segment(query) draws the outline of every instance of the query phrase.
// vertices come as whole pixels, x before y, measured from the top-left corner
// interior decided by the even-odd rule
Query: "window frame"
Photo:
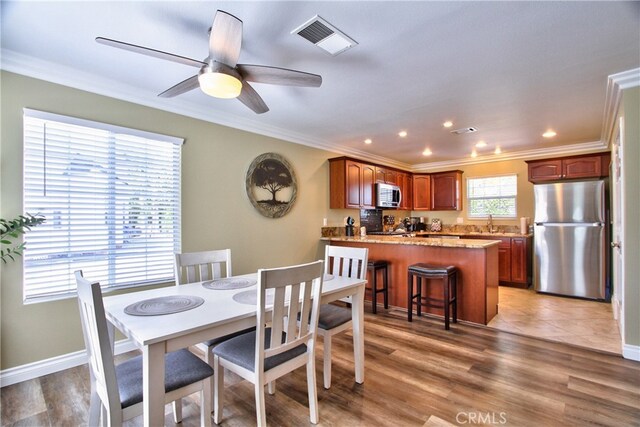
[[[181,148],[184,142],[182,138],[47,112],[23,108],[23,211],[34,214],[43,212],[31,212],[35,205],[50,208],[45,223],[29,232],[24,238],[27,243],[22,260],[23,277],[22,290],[24,304],[29,304],[73,298],[77,295],[75,280],[71,279],[68,272],[82,268],[81,264],[94,263],[96,270],[105,271],[109,277],[116,277],[113,282],[104,278],[89,276],[90,280],[100,281],[104,292],[169,283],[173,280],[173,273],[169,276],[166,261],[173,258],[173,253],[181,250],[182,226],[182,157]],[[77,150],[95,147],[97,154],[109,152],[100,159],[118,165],[108,171],[117,179],[125,179],[125,185],[132,185],[132,178],[139,192],[123,191],[108,185],[91,183],[82,187],[83,193],[76,193],[74,186],[68,191],[69,205],[62,209],[67,223],[61,227],[70,234],[79,233],[80,228],[71,224],[81,207],[75,198],[87,193],[99,200],[102,194],[104,200],[96,209],[100,227],[110,231],[89,228],[89,236],[96,236],[82,254],[71,256],[56,266],[51,260],[66,250],[47,246],[43,243],[59,225],[59,219],[55,214],[60,195],[45,202],[33,194],[33,181],[37,180],[38,172],[33,172],[32,162],[42,159],[42,173],[45,178],[42,191],[46,195],[47,174],[54,174],[47,163],[47,122],[59,124],[57,130],[61,132],[68,126],[68,141],[51,142],[58,148],[68,147],[69,154],[60,154],[57,160],[68,163],[66,171],[73,170],[73,156],[78,156]],[[104,209],[121,208],[140,200],[152,201],[145,208],[158,211],[157,223],[148,229],[156,232],[160,228],[161,238],[146,235],[129,249],[130,259],[112,246],[117,239],[122,247],[127,234],[128,216],[110,217]],[[62,271],[65,277],[48,288],[33,276],[49,263],[53,276]],[[169,188],[170,198],[159,200],[157,178],[162,177],[162,189]],[[149,275],[155,261],[161,261],[163,266],[156,278]],[[156,163],[159,159],[170,170],[161,176],[153,173],[159,169]],[[77,139],[97,132],[102,134],[77,145]],[[77,180],[80,175],[101,175],[88,169],[78,173]],[[122,156],[111,152],[113,144],[126,155]],[[58,182],[73,181],[72,172],[68,172],[69,178],[59,178]],[[119,227],[122,233],[113,238],[112,227]],[[148,224],[150,217],[140,217],[140,224]],[[73,131],[72,126],[80,126],[88,129]],[[38,153],[38,144],[42,144],[43,154]],[[68,240],[68,247],[78,244]],[[141,277],[146,275],[146,279],[138,280],[135,276]],[[39,259],[35,257],[36,250],[43,251],[38,253]],[[30,255],[30,246],[35,255]],[[171,255],[166,253],[171,247]],[[173,271],[173,262],[169,267]]]
[[[495,219],[513,220],[518,218],[518,206],[517,202],[518,194],[518,173],[506,173],[502,174],[482,176],[466,177],[466,184],[465,193],[466,199],[466,215],[468,220],[481,220],[488,219],[490,214]],[[501,178],[504,177],[513,177],[515,180],[515,194],[512,196],[484,197],[471,197],[469,189],[470,183],[473,180],[480,180],[496,178]],[[504,215],[489,213],[485,213],[481,216],[472,216],[471,213],[472,200],[479,200],[483,199],[487,200],[500,199],[510,199],[512,198],[514,202],[514,211],[513,215]]]

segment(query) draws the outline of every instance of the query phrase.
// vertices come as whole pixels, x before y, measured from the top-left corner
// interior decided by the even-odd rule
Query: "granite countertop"
[[[496,245],[501,242],[499,240],[469,239],[456,239],[436,238],[414,237],[393,236],[383,235],[368,235],[364,237],[357,236],[351,237],[340,236],[330,237],[322,237],[321,240],[328,241],[341,241],[348,242],[371,243],[426,246],[456,248],[462,248],[481,249]],[[444,235],[450,235],[450,233],[441,233]]]
[[[479,236],[490,239],[492,237],[532,237],[533,233],[522,234],[515,232],[498,232],[490,233],[486,232],[452,231],[443,231],[437,232],[425,231],[414,233],[418,236],[430,235],[465,236],[472,236],[474,237]]]

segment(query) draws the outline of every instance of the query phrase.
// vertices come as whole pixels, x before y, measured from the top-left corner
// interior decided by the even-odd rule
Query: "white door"
[[[612,238],[611,242],[612,248],[612,272],[613,288],[612,299],[614,315],[618,321],[621,337],[624,337],[624,306],[623,302],[624,294],[624,279],[622,257],[623,246],[622,241],[624,221],[623,220],[623,210],[624,198],[622,197],[623,191],[622,166],[622,149],[623,145],[621,140],[624,134],[624,125],[623,118],[620,118],[616,136],[613,141],[612,154],[611,179],[612,193]]]

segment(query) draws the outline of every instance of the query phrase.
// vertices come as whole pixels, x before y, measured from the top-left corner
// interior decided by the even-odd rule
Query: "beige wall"
[[[624,234],[622,242],[625,287],[624,292],[625,320],[624,318],[625,332],[624,342],[629,345],[640,346],[640,190],[640,87],[623,90],[622,107],[624,118],[623,156],[624,192],[623,196],[625,225]]]
[[[235,273],[247,273],[262,268],[309,261],[323,257],[319,242],[322,218],[327,216],[329,199],[328,159],[336,154],[242,131],[13,74],[2,72],[1,77],[1,133],[0,218],[14,217],[22,212],[22,111],[24,107],[186,138],[183,150],[182,197],[183,251],[193,251],[216,248],[231,248]],[[84,349],[76,299],[26,305],[22,303],[22,278],[21,261],[0,267],[1,349],[1,370]],[[254,209],[245,194],[245,174],[252,160],[267,151],[282,154],[294,167],[298,181],[298,198],[290,213],[281,219],[264,218]]]

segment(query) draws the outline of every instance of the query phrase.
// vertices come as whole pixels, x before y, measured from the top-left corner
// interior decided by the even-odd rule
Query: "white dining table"
[[[256,322],[256,305],[236,301],[233,295],[250,290],[256,290],[256,285],[240,289],[216,290],[205,288],[201,282],[104,297],[104,306],[107,318],[111,326],[118,329],[142,350],[143,362],[143,413],[145,426],[155,426],[164,425],[164,399],[165,353],[175,351],[195,344],[254,326]],[[322,292],[322,304],[351,296],[355,371],[355,382],[364,383],[364,300],[366,280],[341,277],[325,276]],[[171,314],[148,316],[130,315],[125,313],[125,307],[140,301],[160,297],[181,295],[201,297],[205,301],[202,305],[189,310]],[[257,273],[235,277],[250,279],[257,279]]]

